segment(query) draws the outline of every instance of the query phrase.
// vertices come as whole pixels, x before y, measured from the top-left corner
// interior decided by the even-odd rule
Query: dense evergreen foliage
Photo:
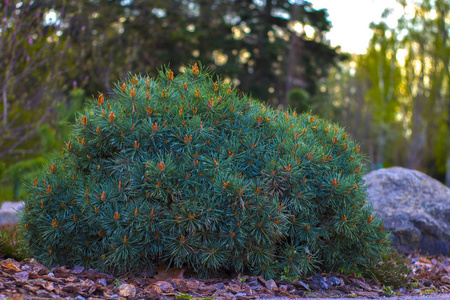
[[[360,270],[379,261],[388,244],[387,234],[365,200],[363,155],[359,151],[359,146],[347,136],[343,128],[312,115],[273,110],[239,92],[196,64],[175,78],[171,70],[162,69],[157,78],[131,74],[126,81],[116,85],[113,96],[101,95],[81,114],[60,157],[55,157],[41,176],[29,184],[30,194],[21,220],[31,255],[46,264],[84,265],[118,274],[164,264],[191,268],[205,276],[224,270],[261,274],[270,278],[282,273],[291,276],[302,275],[314,270]]]

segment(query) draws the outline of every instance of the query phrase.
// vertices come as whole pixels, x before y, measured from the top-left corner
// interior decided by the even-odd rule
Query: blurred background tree
[[[342,68],[343,72],[333,73],[334,78],[330,78],[328,88],[330,97],[336,100],[335,105],[341,108],[343,117],[335,119],[346,124],[355,137],[363,141],[364,151],[370,155],[372,168],[387,167],[395,164],[422,171],[440,180],[450,186],[450,135],[449,130],[450,120],[449,115],[450,107],[450,71],[449,67],[450,49],[449,33],[450,29],[450,0],[426,0],[418,2],[414,1],[398,0],[403,7],[414,13],[412,17],[403,15],[398,21],[397,27],[391,28],[384,22],[371,25],[373,36],[366,54],[353,56],[346,66]],[[391,11],[385,11],[384,15],[388,16]]]
[[[75,120],[74,112],[82,107],[86,97],[97,97],[100,92],[111,93],[115,82],[130,72],[155,75],[158,67],[167,63],[174,72],[181,72],[184,65],[199,61],[244,91],[274,107],[290,106],[298,111],[309,111],[347,126],[350,133],[363,144],[363,149],[369,155],[371,169],[396,165],[401,165],[421,170],[443,181],[450,167],[449,108],[450,85],[449,80],[449,0],[427,0],[415,5],[408,1],[400,1],[404,6],[414,5],[415,17],[400,19],[396,28],[390,28],[386,23],[372,24],[373,36],[366,55],[350,55],[330,46],[324,35],[332,28],[325,9],[316,9],[311,2],[300,0],[66,0],[19,1],[10,0],[0,3],[0,88],[2,94],[0,124],[0,160],[4,170],[0,188],[0,200],[20,198],[20,183],[24,176],[32,177],[50,152],[57,150],[67,136],[67,123]]]
[[[19,194],[19,187],[24,175],[37,169],[45,161],[41,154],[46,151],[53,150],[56,146],[51,126],[54,121],[54,106],[59,103],[65,92],[60,79],[63,72],[68,71],[61,68],[67,45],[67,39],[61,34],[62,21],[50,17],[48,13],[52,8],[50,1],[4,1],[0,6],[0,17],[2,21],[0,27],[0,87],[2,99],[0,107],[1,112],[0,121],[0,158],[6,169],[1,176],[8,182],[0,188],[2,196],[6,194],[10,198],[17,198]]]

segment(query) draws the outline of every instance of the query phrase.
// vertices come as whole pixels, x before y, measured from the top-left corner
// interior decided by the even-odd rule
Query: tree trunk
[[[2,132],[6,131],[7,121],[8,106],[7,99],[6,87],[3,87],[2,95],[3,105],[3,128],[0,132]]]
[[[444,64],[444,68],[446,72],[447,82],[447,89],[446,94],[443,98],[447,101],[445,109],[446,109],[447,121],[447,128],[446,151],[446,161],[445,184],[450,188],[450,98],[450,81],[449,56],[444,54],[443,60]],[[444,48],[442,53],[448,53],[447,43],[448,39],[448,30],[446,21],[448,11],[447,7],[442,6],[438,11],[440,15],[440,30],[442,34],[442,44]]]
[[[450,186],[450,99],[447,98],[447,131],[446,150],[446,166],[445,183],[449,188]],[[448,81],[450,81],[450,77],[449,76]],[[450,90],[450,88],[447,89]]]
[[[288,58],[287,62],[286,75],[286,83],[285,88],[284,95],[283,99],[280,99],[280,103],[285,107],[287,106],[288,102],[288,97],[289,93],[292,88],[295,76],[297,75],[295,71],[296,67],[298,64],[298,58],[300,58],[302,45],[301,44],[301,39],[295,32],[291,32],[291,33]],[[291,21],[294,22],[299,19],[299,5],[293,3],[293,8],[291,17]]]
[[[450,186],[450,150],[449,152],[450,146],[450,142],[448,142],[448,141],[450,138],[449,136],[449,139],[447,140],[447,155],[446,168],[445,183],[449,188]]]

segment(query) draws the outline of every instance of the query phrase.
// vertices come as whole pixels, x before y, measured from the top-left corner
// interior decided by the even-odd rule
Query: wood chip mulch
[[[277,297],[290,298],[319,298],[360,297],[373,298],[386,297],[394,295],[421,295],[450,292],[450,261],[448,257],[438,256],[419,256],[409,253],[408,260],[412,272],[408,275],[413,283],[408,286],[392,290],[379,284],[372,279],[368,280],[355,275],[345,276],[341,274],[317,274],[310,277],[292,281],[280,280],[266,280],[258,276],[237,276],[233,278],[198,279],[185,275],[183,269],[168,269],[163,267],[158,269],[155,275],[149,277],[143,276],[115,277],[107,274],[77,266],[70,268],[63,266],[49,269],[33,259],[29,259],[19,262],[12,259],[6,259],[0,260],[0,300],[43,299],[56,298],[85,300],[104,299],[277,299]]]

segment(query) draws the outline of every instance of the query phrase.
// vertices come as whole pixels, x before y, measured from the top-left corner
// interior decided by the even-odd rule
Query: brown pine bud
[[[113,111],[111,111],[108,116],[108,119],[110,123],[114,122],[115,119],[115,115]]]
[[[212,97],[208,102],[207,106],[210,110],[213,106],[214,104],[214,100]]]
[[[100,94],[98,97],[97,101],[98,105],[103,105],[104,103],[104,98],[103,94]]]
[[[193,75],[194,74],[196,77],[199,73],[199,68],[196,62],[194,66],[192,66]]]
[[[157,132],[158,131],[160,127],[158,126],[156,122],[155,122],[153,123],[152,124],[152,128],[153,132]]]
[[[339,183],[339,179],[333,178],[332,180],[332,184],[333,186],[337,186]]]
[[[190,144],[192,140],[192,135],[191,133],[189,137],[188,138],[187,133],[184,138],[184,143],[186,144]]]
[[[163,172],[165,170],[165,166],[166,167],[164,162],[159,162],[161,163],[157,163],[158,170],[161,172]]]

